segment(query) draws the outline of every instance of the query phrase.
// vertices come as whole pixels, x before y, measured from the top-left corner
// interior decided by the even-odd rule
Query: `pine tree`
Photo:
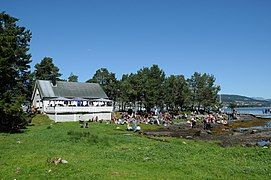
[[[110,72],[106,69],[108,68],[101,68],[97,70],[93,76],[92,79],[87,80],[86,82],[89,83],[96,83],[100,84],[103,89],[109,98],[110,99],[115,101],[116,99],[117,92],[118,86],[118,82],[115,76],[115,73]]]
[[[72,72],[68,78],[68,82],[78,82],[78,76],[73,74]]]
[[[29,65],[31,56],[28,52],[29,48],[29,43],[31,39],[31,32],[24,27],[20,27],[15,23],[19,20],[9,15],[4,12],[0,13],[0,14],[0,80],[1,84],[0,89],[0,131],[8,132],[12,132],[17,131],[24,127],[27,123],[21,106],[24,100],[28,90],[29,78],[30,71],[29,70],[30,66]]]
[[[62,80],[58,78],[62,75],[59,72],[59,68],[53,63],[53,59],[50,57],[44,57],[41,61],[41,62],[36,64],[35,67],[34,75],[36,80],[52,80],[52,78],[55,78],[57,80]]]

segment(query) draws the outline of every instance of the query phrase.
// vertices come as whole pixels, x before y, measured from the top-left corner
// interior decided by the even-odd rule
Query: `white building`
[[[57,122],[73,121],[86,120],[111,120],[111,114],[113,110],[113,104],[111,100],[109,100],[107,96],[99,84],[95,83],[83,83],[75,82],[57,81],[53,85],[52,81],[44,80],[37,80],[33,91],[32,98],[32,107],[43,113],[48,114],[49,118]]]

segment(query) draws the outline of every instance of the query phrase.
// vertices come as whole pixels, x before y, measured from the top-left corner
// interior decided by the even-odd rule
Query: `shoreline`
[[[187,124],[172,125],[168,127],[161,128],[156,130],[147,130],[142,133],[148,137],[172,137],[204,141],[217,141],[219,145],[223,147],[227,147],[239,145],[246,147],[257,146],[260,141],[264,141],[269,142],[268,145],[270,144],[271,140],[271,119],[264,119],[256,117],[250,114],[242,115],[241,114],[240,119],[231,121],[227,125],[219,124],[214,124],[210,130],[204,130],[202,123],[197,123],[195,128],[188,127]],[[264,128],[269,122],[270,122],[270,127]]]

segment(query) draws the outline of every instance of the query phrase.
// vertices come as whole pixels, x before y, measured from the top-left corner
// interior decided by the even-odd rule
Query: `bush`
[[[10,132],[8,133],[15,132],[19,132],[21,128],[22,130],[27,125],[27,121],[25,113],[22,110],[20,100],[14,98],[13,100],[10,96],[10,98],[9,100],[3,99],[1,100],[0,105],[0,131],[3,132]]]

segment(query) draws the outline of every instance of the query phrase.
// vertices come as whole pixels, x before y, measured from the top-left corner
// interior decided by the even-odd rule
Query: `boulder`
[[[63,159],[61,159],[61,163],[66,164],[68,163],[68,161]]]
[[[205,131],[209,134],[212,134],[212,131],[211,130],[207,130]]]

